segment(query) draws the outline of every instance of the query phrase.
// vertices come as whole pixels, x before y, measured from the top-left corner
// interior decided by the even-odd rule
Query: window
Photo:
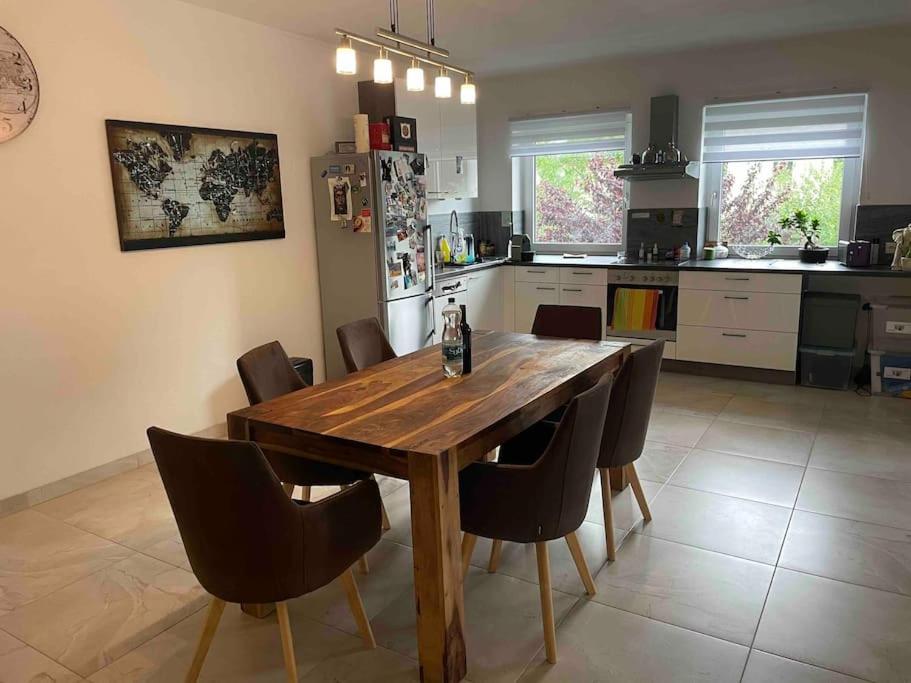
[[[615,251],[621,242],[626,210],[626,184],[613,176],[613,170],[629,156],[630,112],[622,111],[541,118],[510,122],[510,153],[513,158],[515,203],[525,210],[528,234],[537,251],[564,251],[569,245],[575,251]]]
[[[821,221],[821,245],[832,246],[850,237],[855,206],[859,200],[861,159],[864,145],[866,94],[800,98],[707,106],[704,111],[702,159],[704,163],[702,188],[704,205],[709,207],[709,238],[735,245],[764,245],[769,231],[776,228],[781,217],[802,208]],[[785,254],[802,245],[800,235],[785,235],[779,253]]]

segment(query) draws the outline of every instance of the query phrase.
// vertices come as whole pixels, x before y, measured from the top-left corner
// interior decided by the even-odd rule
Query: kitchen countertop
[[[506,257],[487,257],[483,261],[469,265],[461,266],[446,265],[434,267],[434,278],[440,280],[444,280],[461,276],[474,272],[502,265],[506,262]]]

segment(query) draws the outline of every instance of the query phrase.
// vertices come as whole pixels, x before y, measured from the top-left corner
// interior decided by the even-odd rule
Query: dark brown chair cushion
[[[602,340],[602,326],[601,309],[593,307],[542,304],[538,306],[532,328],[531,333],[536,335],[578,339]]]
[[[337,335],[348,374],[359,371],[379,363],[397,357],[376,318],[364,318],[337,328]]]
[[[539,454],[530,464],[475,463],[460,472],[460,502],[462,529],[468,533],[489,538],[525,543],[552,540],[577,530],[586,515],[612,382],[612,375],[606,375],[592,388],[572,399],[559,425],[541,421],[501,447],[508,459],[511,451]]]
[[[364,481],[316,503],[300,505],[287,497],[256,443],[215,440],[184,436],[153,427],[148,430],[148,438],[192,568],[203,587],[213,595],[228,602],[269,603],[294,598],[317,589],[337,577],[379,541],[381,530],[380,494],[375,481]]]

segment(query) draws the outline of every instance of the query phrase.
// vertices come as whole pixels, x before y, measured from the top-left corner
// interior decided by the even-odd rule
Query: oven
[[[673,343],[676,339],[679,273],[675,270],[653,270],[629,267],[625,268],[612,268],[608,270],[606,337],[627,340],[642,340],[646,344],[648,340],[663,339]]]

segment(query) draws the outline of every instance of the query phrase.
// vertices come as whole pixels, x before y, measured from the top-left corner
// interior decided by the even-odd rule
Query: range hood
[[[663,152],[672,143],[676,148],[678,140],[678,123],[679,99],[677,95],[668,95],[651,98],[649,142]],[[685,157],[683,162],[670,161],[659,163],[626,164],[619,166],[614,173],[615,177],[631,180],[660,180],[693,179],[699,177],[700,162],[692,161],[686,162]]]

